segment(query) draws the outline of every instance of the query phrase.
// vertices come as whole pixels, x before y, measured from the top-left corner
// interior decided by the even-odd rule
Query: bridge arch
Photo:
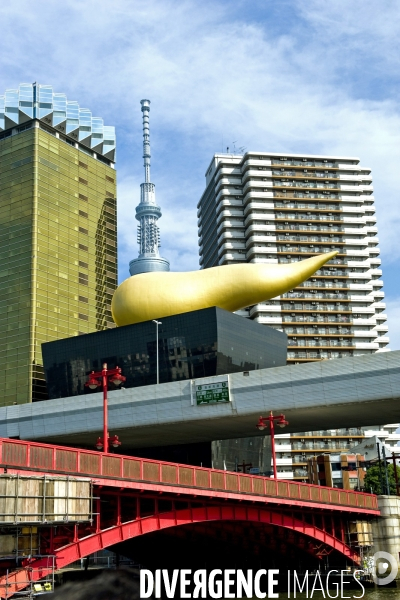
[[[279,527],[297,532],[327,547],[340,553],[348,559],[359,565],[360,556],[341,540],[300,518],[276,509],[262,508],[226,504],[222,505],[187,508],[158,513],[126,522],[116,524],[106,529],[96,531],[82,538],[78,538],[76,528],[72,541],[54,550],[54,568],[59,569],[91,554],[117,544],[149,533],[190,524],[224,521],[234,521],[251,522]],[[4,577],[0,579],[0,597],[5,598],[20,590],[27,586],[27,580],[36,581],[51,573],[53,569],[53,559],[41,558],[32,561],[21,569],[8,574],[7,581]],[[8,589],[8,596],[5,592],[6,582]]]

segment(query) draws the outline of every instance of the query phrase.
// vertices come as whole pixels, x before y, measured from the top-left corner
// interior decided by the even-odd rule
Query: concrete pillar
[[[400,497],[393,496],[382,495],[378,497],[378,506],[381,512],[381,516],[372,521],[372,527],[374,547],[374,552],[383,551],[387,552],[393,555],[397,561],[400,570]],[[399,571],[398,579],[400,576]]]

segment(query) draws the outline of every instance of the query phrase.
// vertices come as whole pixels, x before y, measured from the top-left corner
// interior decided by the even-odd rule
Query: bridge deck
[[[0,468],[9,473],[18,472],[30,472],[34,474],[61,474],[76,477],[92,477],[94,484],[184,495],[250,500],[258,502],[302,506],[317,506],[342,511],[369,514],[379,514],[376,495],[319,486],[285,480],[275,480],[270,478],[153,460],[38,443],[0,438]]]

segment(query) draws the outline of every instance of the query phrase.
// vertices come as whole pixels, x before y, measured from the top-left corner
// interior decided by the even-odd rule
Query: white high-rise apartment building
[[[201,268],[243,262],[285,263],[298,261],[311,256],[336,249],[340,254],[305,283],[276,299],[250,307],[241,313],[259,322],[284,330],[289,338],[288,363],[334,358],[383,351],[388,343],[384,298],[383,294],[372,182],[369,169],[360,167],[359,159],[327,156],[285,155],[247,152],[243,155],[215,154],[206,174],[206,189],[198,205],[200,258]]]
[[[360,166],[358,158],[347,157],[247,152],[243,154],[215,154],[206,173],[206,188],[198,204],[200,268],[244,262],[277,264],[298,261],[317,254],[338,250],[338,255],[306,282],[280,297],[243,309],[239,314],[284,331],[288,334],[288,364],[353,356],[385,350],[388,343],[381,265],[379,253],[372,182],[370,169]],[[285,459],[293,464],[282,470],[286,477],[303,466],[297,442]],[[308,437],[323,440],[331,437],[328,431],[321,435]],[[390,427],[391,437],[395,436],[395,424]],[[314,443],[304,452],[317,450]]]

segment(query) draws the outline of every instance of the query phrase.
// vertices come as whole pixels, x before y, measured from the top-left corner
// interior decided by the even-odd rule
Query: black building
[[[287,339],[286,334],[218,308],[214,307],[164,318],[159,326],[158,335],[159,379],[161,383],[286,365]],[[150,321],[141,323],[69,338],[42,344],[45,374],[50,399],[91,393],[85,385],[89,372],[100,370],[105,361],[109,368],[120,367],[126,379],[125,388],[155,384],[157,356],[156,337],[156,323]]]

